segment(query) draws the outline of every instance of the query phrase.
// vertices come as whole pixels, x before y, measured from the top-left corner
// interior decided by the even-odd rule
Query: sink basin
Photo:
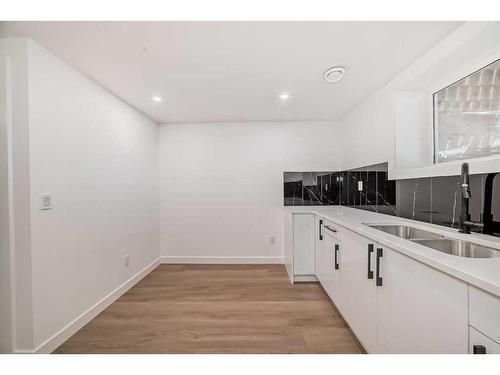
[[[500,250],[462,240],[452,239],[436,233],[416,228],[408,225],[378,224],[364,224],[370,227],[398,237],[409,240],[413,242],[433,249],[441,252],[456,256],[471,258],[487,258],[500,257]]]
[[[449,254],[462,257],[475,258],[485,258],[500,257],[500,250],[465,241],[446,238],[440,239],[415,239],[411,241],[433,249]]]
[[[417,239],[436,239],[445,238],[442,235],[435,233],[423,230],[413,227],[405,225],[369,225],[370,227],[401,238],[406,239],[412,240]]]

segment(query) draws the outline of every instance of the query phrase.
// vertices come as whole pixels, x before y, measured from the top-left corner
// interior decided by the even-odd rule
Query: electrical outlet
[[[271,236],[269,239],[270,244],[273,245],[276,243],[276,238],[275,236]]]
[[[363,181],[358,181],[358,191],[363,191]]]
[[[124,263],[125,267],[128,267],[130,264],[130,257],[129,255],[125,255],[124,259]]]
[[[52,194],[43,193],[39,195],[39,206],[40,210],[47,210],[52,209],[53,201]]]

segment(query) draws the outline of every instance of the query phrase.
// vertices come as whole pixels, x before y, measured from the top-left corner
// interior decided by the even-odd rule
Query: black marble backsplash
[[[387,179],[387,162],[376,165],[345,171],[313,172],[284,172],[284,206],[336,205],[344,205],[379,212],[395,214],[396,196],[396,183]]]
[[[399,215],[403,217],[450,227],[455,228],[459,228],[459,219],[461,208],[461,185],[460,176],[442,176],[438,177],[399,180],[396,181],[397,197],[396,207]],[[470,182],[471,196],[469,207],[472,220],[477,221],[482,220],[481,215],[483,211],[484,199],[484,190],[486,174],[470,175]],[[500,175],[493,184],[492,214],[495,221],[500,221]],[[500,232],[494,235],[500,236]]]
[[[387,180],[387,163],[375,165],[346,171],[328,172],[284,172],[284,205],[289,206],[330,205],[343,205],[446,226],[454,228],[458,228],[461,200],[460,176],[447,176],[399,180]],[[480,221],[484,203],[484,185],[486,174],[470,175],[470,184],[472,196],[470,203],[471,220]],[[494,182],[493,190],[492,211],[494,221],[500,221],[500,175]],[[362,186],[357,185],[362,180]],[[500,232],[494,235],[500,236]]]

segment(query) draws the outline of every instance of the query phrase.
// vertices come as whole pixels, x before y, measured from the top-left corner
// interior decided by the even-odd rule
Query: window
[[[433,94],[434,110],[434,162],[439,163],[456,160],[481,157],[500,153],[500,59],[481,69]]]

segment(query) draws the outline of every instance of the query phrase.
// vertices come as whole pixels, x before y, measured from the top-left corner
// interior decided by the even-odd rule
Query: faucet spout
[[[462,194],[461,205],[460,224],[460,228],[459,232],[464,233],[470,233],[470,228],[466,224],[467,221],[470,221],[469,204],[469,200],[471,196],[470,188],[469,183],[469,167],[468,163],[462,163],[461,168],[461,180]]]

